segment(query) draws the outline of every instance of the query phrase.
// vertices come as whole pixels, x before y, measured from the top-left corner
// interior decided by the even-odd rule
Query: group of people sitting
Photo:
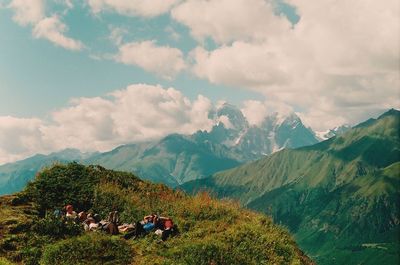
[[[158,235],[162,237],[160,238],[164,241],[168,239],[168,237],[178,234],[177,226],[173,223],[172,219],[168,217],[159,216],[156,214],[150,214],[152,215],[145,216],[142,220],[135,223],[135,229],[125,234],[124,238],[127,239],[132,238],[136,238],[147,234],[153,231]]]
[[[53,213],[58,217],[65,218],[66,221],[72,221],[83,225],[84,231],[104,231],[115,236],[120,233],[124,233],[124,239],[137,238],[152,232],[160,236],[163,241],[167,240],[171,236],[178,234],[177,226],[174,224],[171,218],[160,216],[156,214],[147,215],[142,220],[135,223],[128,224],[128,223],[121,224],[118,211],[114,211],[110,212],[107,219],[101,219],[100,215],[92,213],[87,213],[84,211],[77,213],[71,204],[64,207],[65,213],[61,211],[57,210]]]

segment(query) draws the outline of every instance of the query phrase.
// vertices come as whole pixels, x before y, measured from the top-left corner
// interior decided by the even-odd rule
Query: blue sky
[[[305,1],[229,0],[154,0],[150,1],[94,0],[79,1],[75,0],[0,0],[0,124],[0,161],[10,161],[39,152],[48,152],[68,147],[77,147],[83,143],[72,140],[83,137],[74,134],[75,126],[83,126],[87,112],[101,121],[90,130],[96,133],[104,129],[103,122],[111,120],[110,126],[116,126],[112,136],[119,140],[105,142],[93,133],[84,140],[96,143],[87,150],[105,150],[122,143],[143,140],[143,136],[160,137],[175,130],[182,133],[189,133],[198,129],[207,129],[211,122],[195,118],[203,115],[190,109],[196,109],[207,112],[222,100],[231,102],[241,108],[250,121],[259,121],[271,112],[296,112],[306,124],[318,131],[345,123],[356,123],[390,108],[399,106],[399,93],[398,54],[399,36],[391,32],[399,32],[398,2],[393,0],[383,7],[370,0],[348,4],[343,0],[333,3],[327,0],[311,3]],[[182,109],[163,111],[176,116],[163,118],[172,121],[164,127],[152,127],[145,122],[147,115],[131,116],[136,112],[123,102],[123,98],[131,100],[144,100],[143,108],[156,109],[155,105],[169,104]],[[127,128],[117,127],[120,122],[116,117],[129,117],[136,121],[137,136],[125,135]],[[54,133],[71,139],[71,146],[54,142]],[[6,146],[9,135],[15,135],[16,146]],[[175,113],[186,113],[182,117]]]
[[[69,29],[67,34],[73,38],[79,39],[88,47],[78,52],[71,51],[55,46],[50,42],[32,37],[30,27],[20,27],[12,18],[14,13],[12,9],[0,9],[0,24],[1,40],[0,44],[1,58],[0,62],[1,82],[0,115],[13,115],[21,117],[38,116],[43,116],[55,109],[67,104],[71,97],[91,97],[105,94],[133,83],[141,83],[160,84],[177,88],[190,98],[194,98],[201,93],[214,101],[225,100],[238,105],[245,99],[257,99],[260,94],[236,87],[234,93],[224,85],[216,85],[189,74],[183,74],[172,80],[166,80],[145,71],[140,68],[118,64],[111,60],[94,60],[92,56],[116,53],[117,49],[109,39],[111,27],[121,27],[127,31],[124,37],[127,41],[157,40],[157,44],[180,48],[186,55],[198,45],[191,36],[188,28],[172,20],[169,16],[164,14],[154,18],[131,17],[108,13],[98,16],[94,15],[84,3],[75,2],[73,7],[63,18]],[[299,20],[294,7],[279,1],[276,6],[276,12],[286,15],[294,24]],[[48,1],[50,7],[54,13],[63,12],[65,6]],[[172,29],[180,36],[178,40],[173,39],[168,29]],[[207,47],[216,47],[211,38],[205,42]]]
[[[66,105],[71,98],[80,97],[92,97],[106,94],[116,89],[123,88],[130,84],[135,83],[161,84],[167,87],[172,86],[180,90],[187,96],[192,99],[201,93],[214,101],[224,100],[240,105],[243,100],[250,99],[257,99],[260,94],[236,87],[233,94],[231,89],[223,85],[212,84],[206,80],[202,80],[190,74],[180,74],[175,80],[166,80],[137,67],[120,64],[110,60],[96,60],[91,57],[114,53],[118,50],[109,39],[110,27],[120,27],[127,30],[125,41],[133,41],[156,40],[158,45],[165,45],[180,48],[186,55],[198,45],[191,37],[188,28],[174,21],[167,15],[161,15],[155,18],[128,17],[110,13],[99,16],[94,15],[83,3],[75,3],[74,7],[63,18],[69,29],[67,35],[80,40],[88,47],[79,52],[71,51],[58,47],[46,40],[32,38],[31,27],[22,27],[13,21],[13,9],[0,9],[0,30],[1,34],[0,51],[1,92],[0,105],[0,115],[10,115],[20,117],[44,116],[53,110]],[[285,12],[292,20],[296,21],[295,11],[286,4],[279,7],[279,12]],[[179,40],[174,40],[167,28],[172,29],[180,36]],[[213,42],[210,38],[205,46],[214,47]],[[61,12],[60,5],[55,5],[54,12]]]

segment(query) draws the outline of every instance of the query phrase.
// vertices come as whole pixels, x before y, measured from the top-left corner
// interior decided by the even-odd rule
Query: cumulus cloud
[[[46,39],[58,46],[62,47],[66,49],[76,51],[81,50],[84,46],[80,41],[66,36],[64,34],[68,27],[62,22],[58,16],[51,16],[53,17],[48,17],[41,20],[36,24],[33,30],[33,36],[36,38],[41,38]]]
[[[47,144],[42,139],[43,133],[42,135],[41,129],[43,125],[42,121],[38,119],[19,118],[8,116],[0,116],[0,164],[10,162],[21,159],[39,152],[45,151]]]
[[[25,26],[27,25],[36,23],[41,20],[44,16],[44,4],[43,0],[28,0],[30,1],[22,0],[12,0],[9,5],[9,8],[12,8],[15,12],[13,18],[18,24]]]
[[[399,35],[392,32],[400,32],[399,1],[390,0],[383,5],[371,0],[349,2],[344,0],[337,1],[325,0],[316,2],[304,1],[289,1],[296,9],[300,17],[299,22],[291,28],[281,21],[285,19],[273,13],[273,9],[263,1],[254,0],[254,4],[258,3],[257,10],[247,6],[241,1],[189,1],[172,10],[172,17],[189,27],[194,37],[199,40],[199,47],[191,52],[194,63],[192,70],[195,75],[214,83],[249,89],[263,94],[267,101],[291,106],[296,110],[300,110],[305,118],[314,129],[326,129],[335,125],[340,121],[351,123],[375,114],[389,107],[400,107],[400,101],[398,89],[400,85],[399,70]],[[202,47],[202,39],[209,37],[221,45],[212,50],[207,50]],[[190,7],[200,8],[202,16],[197,17],[189,12]],[[323,117],[337,117],[330,120]],[[240,20],[240,25],[235,24]]]
[[[295,112],[291,106],[277,102],[265,100],[266,101],[252,100],[247,100],[243,102],[241,110],[248,121],[250,125],[260,126],[267,116],[276,114],[280,117],[286,117]]]
[[[185,68],[185,62],[183,59],[183,53],[179,49],[166,46],[157,46],[154,41],[144,41],[142,42],[133,42],[124,44],[119,47],[119,51],[115,58],[116,61],[126,64],[139,66],[145,70],[156,74],[166,79],[171,79]]]
[[[87,0],[92,12],[97,13],[110,10],[116,12],[120,14],[131,16],[135,16],[152,17],[160,15],[167,12],[177,3],[182,0],[150,0],[152,1],[144,0],[128,0],[130,1],[122,0]]]
[[[259,125],[263,122],[267,115],[267,108],[262,102],[255,100],[248,100],[243,103],[243,106],[241,110],[248,121],[250,125]]]
[[[243,42],[236,42],[229,46],[222,46],[210,52],[201,47],[197,48],[191,52],[191,56],[196,62],[192,69],[195,74],[199,77],[207,79],[211,82],[217,84],[225,84],[233,86],[249,88],[258,91],[268,85],[273,86],[288,83],[289,73],[286,65],[280,64],[282,57],[281,55],[282,51],[264,44],[255,44]]]
[[[44,0],[12,0],[8,6],[10,8],[14,10],[14,15],[13,17],[14,21],[23,26],[31,25],[33,28],[32,33],[35,38],[41,38],[46,39],[56,45],[66,49],[76,51],[81,50],[84,46],[80,41],[66,36],[65,33],[68,29],[67,25],[63,23],[58,15],[53,15],[49,17],[45,17],[45,4]],[[69,9],[73,8],[73,4],[70,0],[66,0],[62,3]]]
[[[267,39],[269,34],[278,35],[290,27],[290,23],[282,17],[274,15],[271,3],[264,0],[189,0],[174,8],[171,12],[171,16],[177,21],[189,27],[193,36],[198,40],[203,40],[208,37],[210,37],[219,43],[227,43],[238,39],[245,40],[254,40]]]
[[[20,159],[40,152],[47,153],[67,148],[75,148],[85,151],[106,151],[122,144],[133,142],[140,142],[157,139],[172,133],[191,134],[199,130],[209,130],[215,121],[209,119],[208,114],[213,107],[209,99],[200,95],[194,100],[189,99],[176,89],[142,84],[129,85],[126,89],[115,91],[105,97],[81,98],[73,99],[69,106],[51,113],[51,119],[45,122],[39,119],[23,119],[11,117],[0,117],[0,164]]]

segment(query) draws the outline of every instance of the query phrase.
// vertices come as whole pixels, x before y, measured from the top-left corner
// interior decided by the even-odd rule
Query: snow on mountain
[[[350,129],[351,129],[351,126],[347,124],[343,124],[345,125],[338,126],[332,129],[327,130],[325,131],[315,132],[316,137],[321,140],[326,140],[335,136],[340,135],[346,132]]]
[[[259,125],[250,125],[240,109],[235,106],[228,103],[222,103],[215,111],[210,113],[210,117],[215,120],[215,125],[210,132],[203,133],[202,137],[211,142],[224,145],[230,148],[234,148],[238,153],[242,154],[245,160],[253,160],[280,150],[284,148],[294,148],[313,144],[319,142],[312,131],[304,126],[301,120],[295,113],[283,114],[276,112],[266,116],[263,122]]]

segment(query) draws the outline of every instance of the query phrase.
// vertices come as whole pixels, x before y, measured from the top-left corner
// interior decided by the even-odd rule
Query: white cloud
[[[267,109],[267,108],[262,102],[254,100],[248,100],[243,103],[243,106],[241,110],[248,121],[250,125],[260,125],[264,120],[268,114]]]
[[[45,151],[46,147],[46,143],[42,141],[42,135],[41,128],[44,124],[41,120],[33,118],[31,119],[21,118],[17,118],[9,116],[0,116],[0,164],[10,162],[21,159],[39,152]]]
[[[44,16],[44,4],[43,0],[12,0],[10,4],[9,3],[9,7],[13,9],[15,13],[14,14],[13,19],[19,24],[25,26],[29,24],[34,24],[41,20]]]
[[[267,101],[283,105],[289,105],[300,111],[314,129],[321,130],[338,125],[337,122],[353,123],[373,115],[389,107],[400,107],[400,99],[398,90],[400,86],[399,67],[399,51],[400,43],[399,36],[400,28],[399,1],[389,0],[383,5],[373,0],[354,1],[350,2],[343,0],[338,1],[324,0],[316,2],[301,1],[290,1],[296,8],[301,18],[294,27],[285,27],[281,17],[274,15],[271,8],[258,8],[270,21],[261,25],[256,23],[252,26],[248,14],[253,14],[254,20],[261,19],[256,10],[251,11],[250,7],[233,8],[230,1],[189,1],[175,8],[172,12],[173,17],[190,28],[192,33],[200,41],[200,46],[191,52],[194,63],[192,70],[197,76],[213,83],[248,89],[259,92],[264,95]],[[210,37],[221,45],[213,50],[208,51],[201,47],[202,41],[205,37]],[[205,15],[201,17],[192,16],[189,12],[190,5],[199,7]],[[249,30],[245,31],[235,24],[240,20]],[[275,32],[268,25],[283,25]],[[212,24],[214,17],[218,23]],[[242,2],[237,0],[233,6]]]
[[[120,14],[131,16],[135,16],[152,17],[160,15],[167,12],[176,4],[182,0],[128,0],[87,0],[92,12],[97,13],[110,10],[114,11]]]
[[[183,59],[183,53],[179,49],[166,46],[156,46],[154,41],[146,41],[142,42],[133,42],[124,44],[119,47],[119,53],[115,56],[115,60],[122,63],[130,65],[137,65],[145,70],[156,74],[166,79],[171,79],[185,68],[185,63]]]
[[[33,36],[36,38],[41,38],[46,39],[58,46],[62,47],[69,50],[73,50],[77,51],[83,49],[84,45],[78,40],[73,39],[66,36],[64,34],[68,27],[62,22],[60,20],[58,16],[51,16],[53,17],[48,17],[41,20],[36,24],[33,30]]]
[[[117,134],[125,141],[128,139],[132,141],[137,140],[143,140],[159,138],[171,133],[178,133],[189,134],[201,129],[203,130],[208,129],[212,126],[212,122],[208,117],[209,110],[211,109],[212,105],[209,99],[203,96],[199,96],[196,100],[191,101],[180,92],[173,88],[164,89],[160,86],[142,85],[133,85],[124,90],[117,91],[111,94],[115,98],[114,103],[118,108],[112,115],[115,122]]]
[[[268,85],[272,86],[287,83],[289,78],[286,66],[281,64],[282,57],[279,49],[262,44],[255,44],[243,42],[236,42],[229,46],[223,46],[210,52],[200,47],[192,51],[191,55],[196,63],[193,67],[194,73],[199,77],[207,79],[211,82],[217,84],[225,84],[238,87],[246,87],[258,91],[260,86],[263,88]]]
[[[267,116],[276,115],[282,118],[286,117],[294,113],[294,109],[290,106],[281,102],[267,101],[268,100],[263,101],[255,100],[247,100],[243,102],[241,110],[251,126],[252,125],[260,126]]]
[[[115,91],[106,97],[80,98],[72,100],[70,106],[51,113],[51,119],[46,122],[38,119],[23,119],[11,117],[0,117],[0,164],[21,159],[39,152],[46,153],[67,148],[75,148],[85,151],[106,151],[123,144],[157,139],[172,133],[191,134],[199,130],[209,130],[215,121],[209,119],[208,114],[213,107],[209,99],[200,95],[194,100],[190,100],[176,89],[142,84],[129,85],[126,89]]]
[[[44,0],[12,0],[8,6],[10,8],[14,10],[13,20],[22,26],[32,25],[33,27],[32,33],[35,38],[41,38],[46,39],[56,45],[69,50],[80,50],[85,46],[80,41],[66,36],[65,33],[68,29],[67,25],[63,23],[58,15],[53,15],[49,17],[45,17],[45,4]],[[69,0],[63,0],[62,3],[69,9],[73,8],[73,3]]]
[[[266,39],[270,34],[277,35],[291,27],[290,23],[282,17],[275,16],[273,13],[273,8],[271,4],[264,0],[189,0],[175,7],[171,12],[171,16],[177,21],[189,27],[194,38],[201,41],[208,37],[210,37],[219,43],[227,43],[236,40],[255,40]]]

